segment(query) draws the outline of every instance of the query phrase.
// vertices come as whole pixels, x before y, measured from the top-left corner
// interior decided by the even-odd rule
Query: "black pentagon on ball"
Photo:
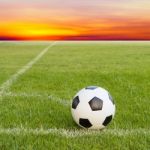
[[[106,126],[110,123],[112,119],[112,115],[111,115],[107,117],[106,118],[103,123],[104,126]]]
[[[90,90],[94,90],[99,87],[96,86],[89,86],[84,89]]]
[[[72,104],[72,108],[75,109],[76,109],[80,101],[79,102],[79,97],[77,95],[73,100]]]
[[[109,98],[112,102],[114,105],[114,101],[111,95],[110,94],[109,92],[108,94]]]
[[[92,125],[88,119],[86,119],[80,118],[79,120],[79,124],[84,127],[86,128],[90,128]]]
[[[100,99],[96,97],[95,97],[89,101],[89,104],[93,112],[94,111],[102,110],[103,105],[103,101]]]

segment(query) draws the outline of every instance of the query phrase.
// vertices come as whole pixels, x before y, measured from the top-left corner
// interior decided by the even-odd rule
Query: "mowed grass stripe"
[[[26,128],[22,127],[20,128],[0,128],[0,134],[15,135],[30,135],[28,134],[37,135],[45,135],[54,134],[60,136],[68,137],[70,138],[82,136],[93,135],[107,135],[120,136],[118,137],[123,136],[144,135],[149,136],[150,134],[150,130],[148,129],[138,128],[140,129],[111,129],[97,130],[77,130],[73,129],[71,130],[60,128],[51,128],[47,129],[39,128],[31,129],[33,128]]]
[[[55,42],[51,44],[43,50],[41,50],[43,51],[39,54],[32,60],[24,66],[16,73],[13,75],[6,81],[0,86],[0,96],[2,96],[4,92],[8,90],[9,88],[18,77],[23,74],[28,70],[42,57],[49,49],[50,48],[55,45]]]

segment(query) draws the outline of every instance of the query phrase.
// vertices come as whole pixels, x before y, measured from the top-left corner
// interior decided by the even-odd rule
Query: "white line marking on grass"
[[[10,93],[4,93],[3,96],[19,97],[28,97],[26,98],[34,97],[38,97],[42,99],[46,99],[51,100],[58,103],[63,105],[66,106],[70,106],[71,104],[69,100],[66,100],[53,95],[44,94],[32,93],[31,94],[25,93],[14,93],[8,92]]]
[[[13,83],[16,79],[17,80],[18,77],[23,74],[28,70],[42,57],[49,49],[49,48],[53,47],[56,43],[57,42],[54,42],[51,44],[43,50],[32,60],[20,69],[17,73],[13,75],[5,82],[0,86],[0,98],[3,94],[3,93],[7,91]]]
[[[81,137],[83,136],[94,135],[98,136],[99,135],[111,135],[121,137],[129,136],[144,135],[149,136],[150,134],[150,130],[148,129],[138,128],[140,129],[112,129],[96,130],[92,130],[78,129],[80,130],[74,129],[67,129],[59,128],[61,129],[55,128],[51,128],[47,129],[39,128],[31,129],[33,128],[26,128],[20,127],[22,128],[0,128],[0,134],[13,135],[44,135],[48,135],[52,134],[62,136],[69,138]]]
[[[42,99],[46,99],[51,100],[65,106],[70,106],[71,105],[70,100],[66,100],[55,96],[53,95],[43,94],[33,93],[29,94],[24,92],[22,93],[16,93],[6,92],[8,93],[3,93],[3,96],[18,97],[28,97],[26,98],[34,97],[38,97]]]

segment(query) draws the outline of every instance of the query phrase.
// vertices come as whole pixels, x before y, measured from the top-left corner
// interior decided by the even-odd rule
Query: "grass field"
[[[1,42],[0,45],[0,150],[5,150],[9,149],[14,150],[37,150],[54,149],[59,150],[63,149],[74,150],[98,150],[102,149],[109,150],[115,149],[118,150],[150,150],[150,42],[123,42],[118,42],[32,42]],[[78,90],[89,85],[97,85],[106,88],[114,97],[116,105],[116,114],[114,119],[105,131],[90,131],[81,129],[73,122],[70,111],[70,106],[71,100]]]

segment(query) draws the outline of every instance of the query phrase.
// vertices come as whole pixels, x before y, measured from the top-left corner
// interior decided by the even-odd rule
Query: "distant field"
[[[118,42],[32,42],[1,42],[0,45],[0,150],[14,149],[23,150],[33,149],[40,150],[46,149],[83,150],[110,150],[114,149],[119,150],[150,150],[150,42],[123,42]],[[89,85],[97,85],[103,87],[108,90],[115,99],[116,107],[116,114],[114,119],[105,131],[90,131],[81,129],[73,122],[70,111],[70,106],[71,100],[78,90]]]

